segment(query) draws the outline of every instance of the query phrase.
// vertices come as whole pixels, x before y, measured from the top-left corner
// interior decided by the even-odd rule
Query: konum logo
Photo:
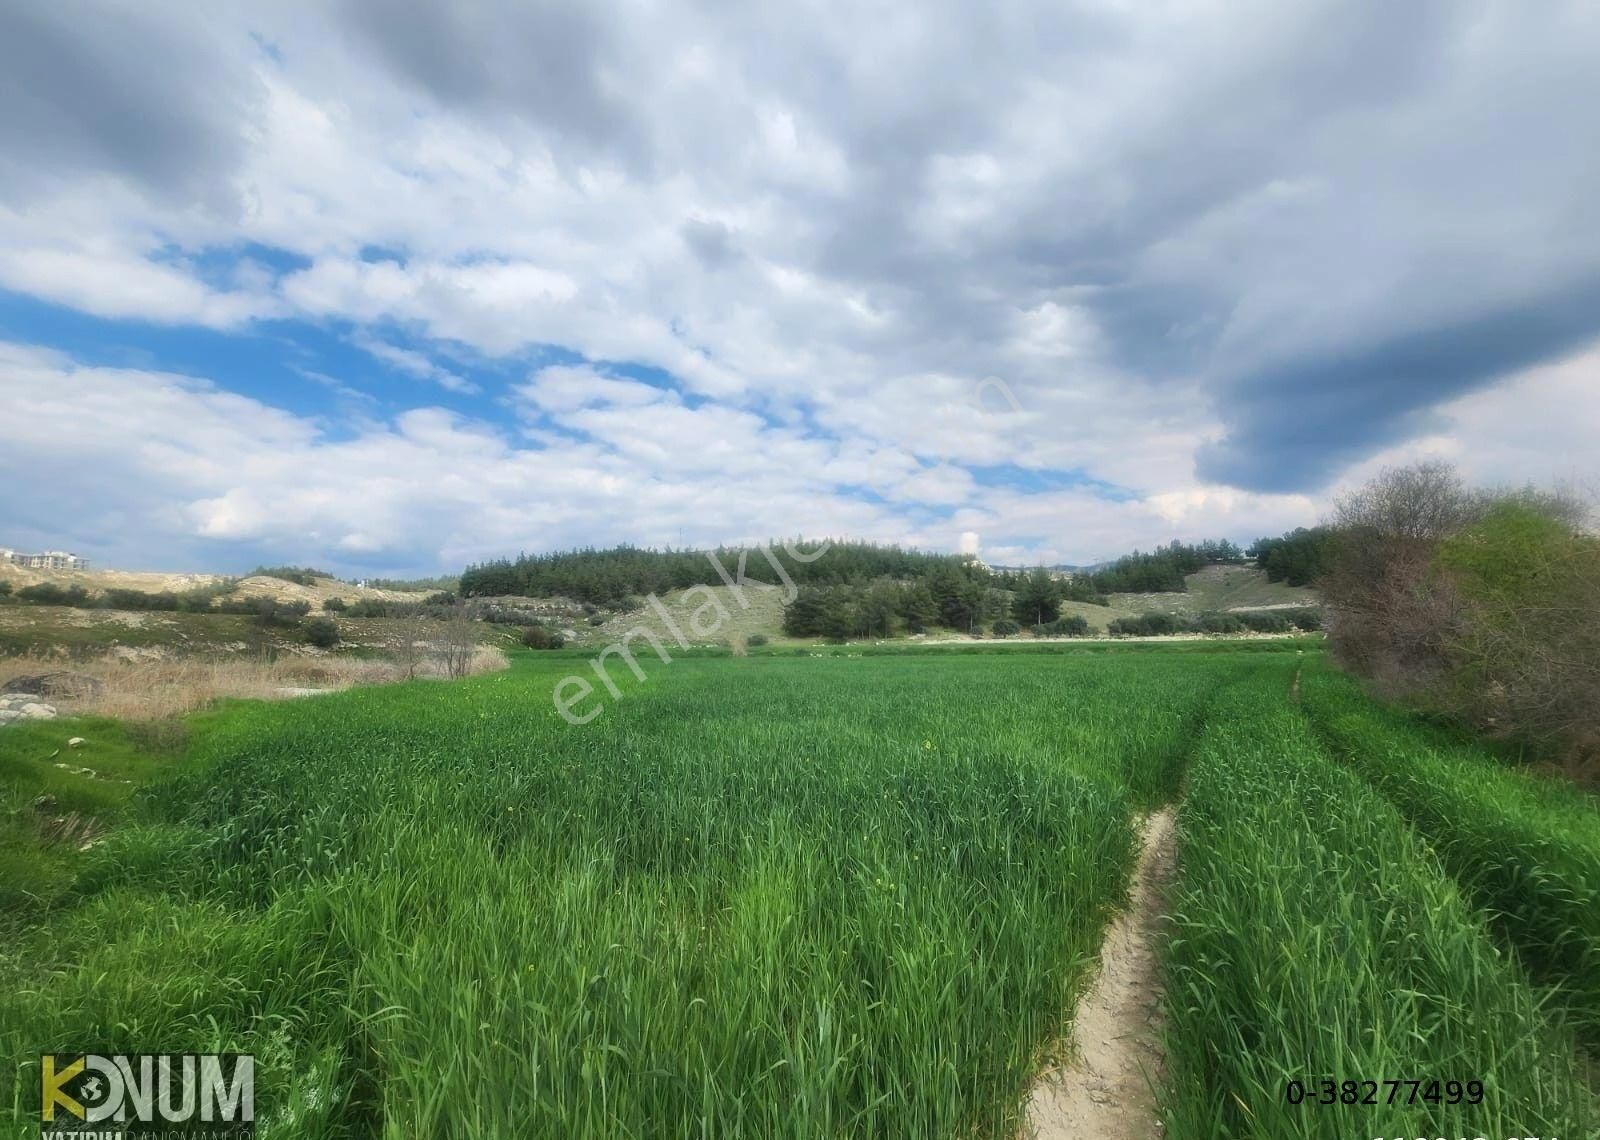
[[[115,1137],[151,1134],[211,1140],[250,1140],[254,1133],[254,1056],[235,1054],[48,1054],[41,1056],[41,1136],[81,1139],[86,1136]]]

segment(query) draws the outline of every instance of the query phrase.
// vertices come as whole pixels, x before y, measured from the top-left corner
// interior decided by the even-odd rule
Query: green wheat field
[[[194,718],[185,755],[139,786],[118,825],[65,869],[56,891],[7,893],[0,967],[0,1108],[37,1136],[38,1054],[63,1048],[255,1053],[260,1137],[1019,1137],[1029,1085],[1067,1035],[1073,1002],[1089,982],[1107,920],[1125,900],[1141,812],[1176,802],[1181,846],[1166,938],[1168,1079],[1158,1095],[1171,1137],[1594,1136],[1593,1050],[1600,1044],[1600,820],[1592,800],[1371,702],[1312,650],[1260,642],[1016,652],[643,659],[650,673],[580,727],[556,715],[551,687],[586,661],[521,655],[509,672],[456,683],[414,683],[278,704],[236,703]],[[1482,1080],[1482,1104],[1288,1105],[1288,1082]],[[35,736],[0,738],[0,771],[17,787]]]

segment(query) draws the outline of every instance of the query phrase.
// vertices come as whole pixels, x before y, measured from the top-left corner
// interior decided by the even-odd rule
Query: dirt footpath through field
[[[1176,829],[1173,809],[1165,807],[1143,820],[1141,850],[1133,876],[1128,907],[1112,921],[1103,945],[1099,975],[1079,1003],[1074,1017],[1072,1058],[1059,1067],[1041,1075],[1026,1106],[1027,1135],[1040,1140],[1146,1140],[1163,1135],[1152,1088],[1162,1077],[1163,1064],[1160,1043],[1162,989],[1157,949],[1167,906],[1166,891],[1176,870]]]

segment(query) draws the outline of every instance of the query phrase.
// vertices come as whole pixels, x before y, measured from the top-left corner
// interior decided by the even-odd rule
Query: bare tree
[[[1468,489],[1450,464],[1432,461],[1386,470],[1365,486],[1337,501],[1333,520],[1337,537],[1331,564],[1321,584],[1329,610],[1327,633],[1330,649],[1343,664],[1397,694],[1433,685],[1450,666],[1445,646],[1460,632],[1460,604],[1448,580],[1437,572],[1433,558],[1439,542],[1469,524],[1481,511],[1481,496]]]
[[[1465,526],[1481,513],[1484,496],[1468,489],[1454,467],[1446,461],[1431,460],[1404,467],[1386,469],[1365,486],[1338,499],[1334,509],[1334,524],[1342,531],[1370,536],[1392,543],[1433,543]]]
[[[393,620],[391,628],[393,635],[390,647],[393,658],[407,680],[414,680],[432,655],[432,623],[418,615]]]
[[[480,625],[464,603],[457,603],[452,609],[451,615],[444,621],[440,645],[443,663],[448,676],[452,678],[468,676],[479,645]]]

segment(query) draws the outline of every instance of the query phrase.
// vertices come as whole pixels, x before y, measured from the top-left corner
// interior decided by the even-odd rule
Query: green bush
[[[1290,619],[1280,612],[1270,611],[1247,611],[1237,615],[1247,629],[1253,632],[1266,633],[1286,633],[1292,629]]]
[[[1002,618],[994,621],[991,628],[995,635],[1003,638],[1017,634],[1021,628],[1020,624],[1014,620],[1007,618]]]
[[[340,597],[330,597],[324,601],[322,607],[325,612],[337,613],[345,611],[347,607],[347,603]]]
[[[89,604],[89,595],[82,586],[75,585],[64,588],[54,583],[45,582],[25,587],[15,592],[19,600],[28,604],[85,607]]]
[[[233,612],[247,612],[256,625],[263,628],[270,627],[292,628],[309,613],[309,603],[305,601],[281,602],[265,598],[252,598],[229,605],[243,607]]]
[[[1113,636],[1164,636],[1187,631],[1187,624],[1174,615],[1160,612],[1154,612],[1145,614],[1115,619],[1108,625],[1108,632]]]
[[[303,636],[308,644],[321,648],[332,648],[341,641],[338,625],[333,619],[325,617],[315,617],[306,621],[303,630]]]
[[[769,641],[767,635],[760,633],[756,633],[749,636],[746,643],[748,647],[761,647],[767,645]]]
[[[559,631],[554,631],[543,625],[529,625],[522,630],[520,637],[521,644],[528,648],[541,650],[562,648],[565,643],[565,639]]]
[[[262,576],[275,578],[304,586],[312,586],[317,579],[335,579],[332,573],[314,568],[290,566],[279,566],[275,567],[257,567],[250,576]]]
[[[180,597],[171,593],[149,593],[133,589],[107,588],[98,599],[99,606],[110,609],[136,611],[177,611],[181,605]]]
[[[1322,610],[1312,607],[1306,607],[1293,610],[1282,611],[1286,619],[1298,630],[1309,632],[1314,632],[1322,630],[1324,625]]]
[[[1035,625],[1032,630],[1036,636],[1053,636],[1084,637],[1090,635],[1090,627],[1087,619],[1079,615],[1062,616],[1050,622]]]

